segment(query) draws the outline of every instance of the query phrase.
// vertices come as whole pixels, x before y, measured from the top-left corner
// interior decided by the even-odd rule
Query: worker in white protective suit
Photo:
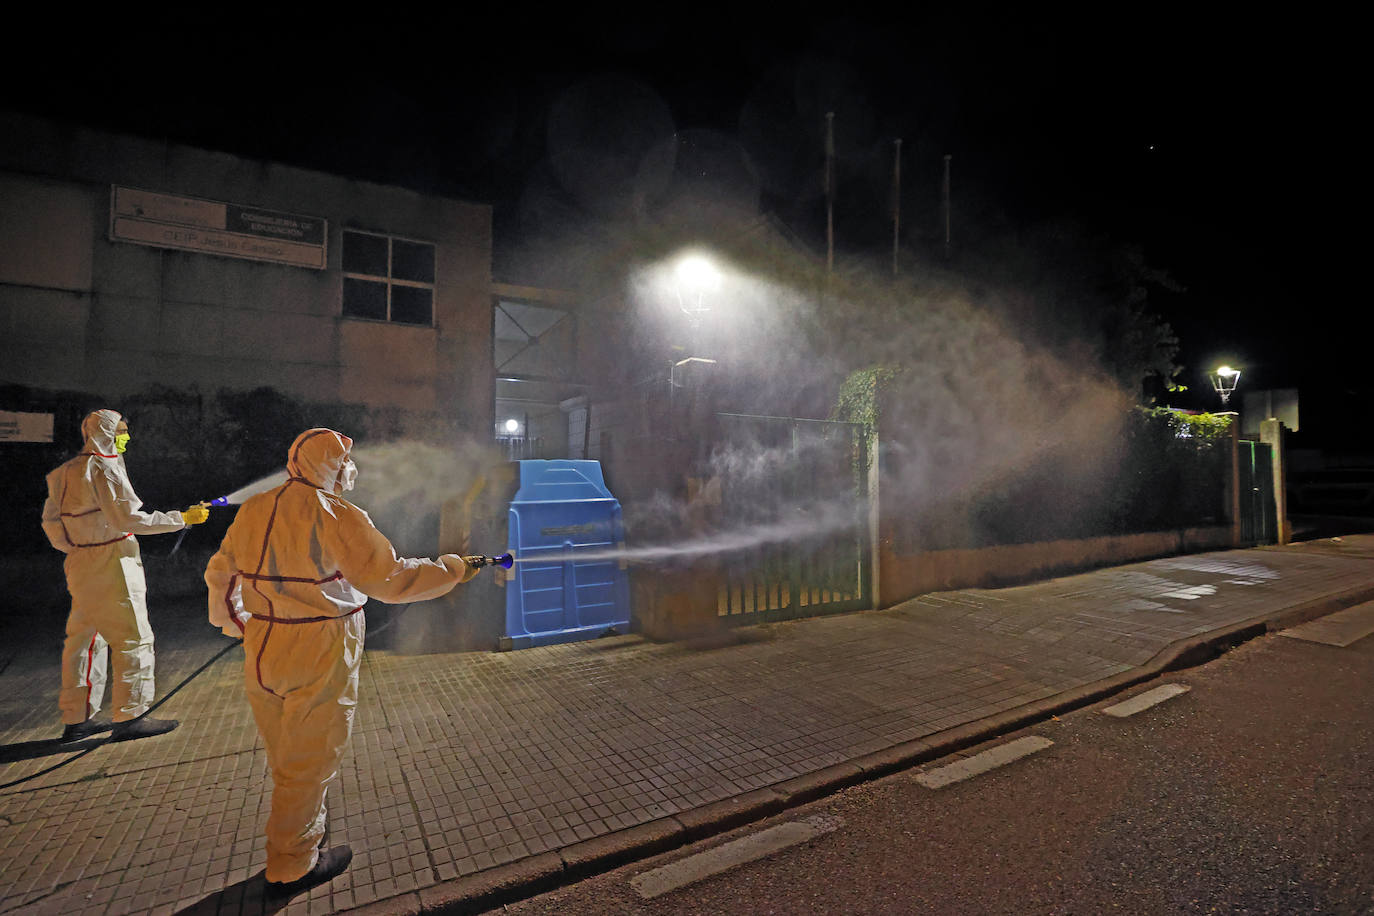
[[[113,740],[126,740],[166,733],[179,723],[146,715],[154,699],[154,637],[148,620],[145,579],[136,535],[173,532],[206,520],[209,510],[199,505],[180,512],[145,512],[128,478],[123,456],[130,438],[127,421],[116,410],[100,409],[89,414],[82,423],[84,450],[47,475],[47,497],[42,514],[42,527],[52,545],[65,554],[64,569],[71,602],[64,645],[59,706],[64,727],[61,742],[77,741],[111,729]],[[98,718],[107,678],[106,646],[111,650],[113,675],[111,693],[112,723]]]
[[[352,440],[333,430],[318,428],[301,433],[288,451],[288,481],[243,503],[206,571],[210,622],[229,636],[244,638],[246,692],[265,746],[273,782],[267,837],[267,896],[286,897],[332,879],[347,868],[353,854],[347,845],[326,849],[326,790],[336,776],[351,735],[365,631],[363,606],[369,597],[393,604],[435,598],[477,575],[482,558],[446,554],[436,559],[400,558],[366,513],[338,494],[352,489],[358,471],[350,456]]]

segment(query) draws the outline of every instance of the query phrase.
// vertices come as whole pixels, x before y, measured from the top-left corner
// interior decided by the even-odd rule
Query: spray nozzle
[[[221,507],[229,505],[229,500],[227,496],[221,496],[208,501],[204,504],[210,507]]]
[[[500,566],[509,570],[513,565],[514,559],[512,553],[508,552],[499,556],[493,557],[480,557],[480,565],[489,566]]]

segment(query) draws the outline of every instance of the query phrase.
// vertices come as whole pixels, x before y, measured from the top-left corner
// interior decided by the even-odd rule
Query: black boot
[[[331,880],[346,870],[351,862],[353,854],[350,847],[346,845],[340,845],[319,854],[316,865],[301,878],[288,882],[266,882],[266,897],[271,900],[279,900],[296,895]]]
[[[158,719],[145,715],[138,718],[123,722],[117,722],[113,724],[111,741],[121,741],[149,737],[165,733],[177,728],[179,724],[178,720],[170,720]]]
[[[94,719],[89,719],[83,722],[66,724],[62,736],[58,739],[59,743],[71,743],[80,741],[111,729],[111,724],[108,720]]]

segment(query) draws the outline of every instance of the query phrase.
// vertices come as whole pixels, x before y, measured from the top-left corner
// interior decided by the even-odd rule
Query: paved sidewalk
[[[1220,646],[1374,598],[1374,535],[1166,558],[1005,589],[952,591],[917,598],[893,609],[745,628],[714,646],[654,643],[633,635],[511,652],[415,655],[369,650],[353,744],[331,804],[333,841],[352,844],[355,863],[341,878],[291,902],[286,913],[474,911],[761,817],[858,781],[935,758],[1039,718],[1107,695]],[[0,689],[0,913],[260,913],[268,794],[265,760],[241,687],[242,648],[235,647],[209,665],[157,711],[184,723],[170,735],[116,745],[93,739],[74,751],[56,749],[57,647],[35,638],[33,645],[4,647]],[[189,607],[169,615],[153,597],[161,696],[201,667],[227,644]]]

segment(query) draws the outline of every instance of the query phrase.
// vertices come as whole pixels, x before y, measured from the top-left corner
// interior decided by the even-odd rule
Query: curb
[[[1374,583],[1316,598],[1283,610],[1261,615],[1170,644],[1140,667],[932,735],[883,749],[766,787],[544,853],[345,911],[352,916],[417,916],[421,914],[475,914],[580,881],[588,877],[752,823],[856,785],[920,765],[1065,712],[1085,707],[1164,673],[1205,664],[1250,639],[1306,622],[1374,599]]]

